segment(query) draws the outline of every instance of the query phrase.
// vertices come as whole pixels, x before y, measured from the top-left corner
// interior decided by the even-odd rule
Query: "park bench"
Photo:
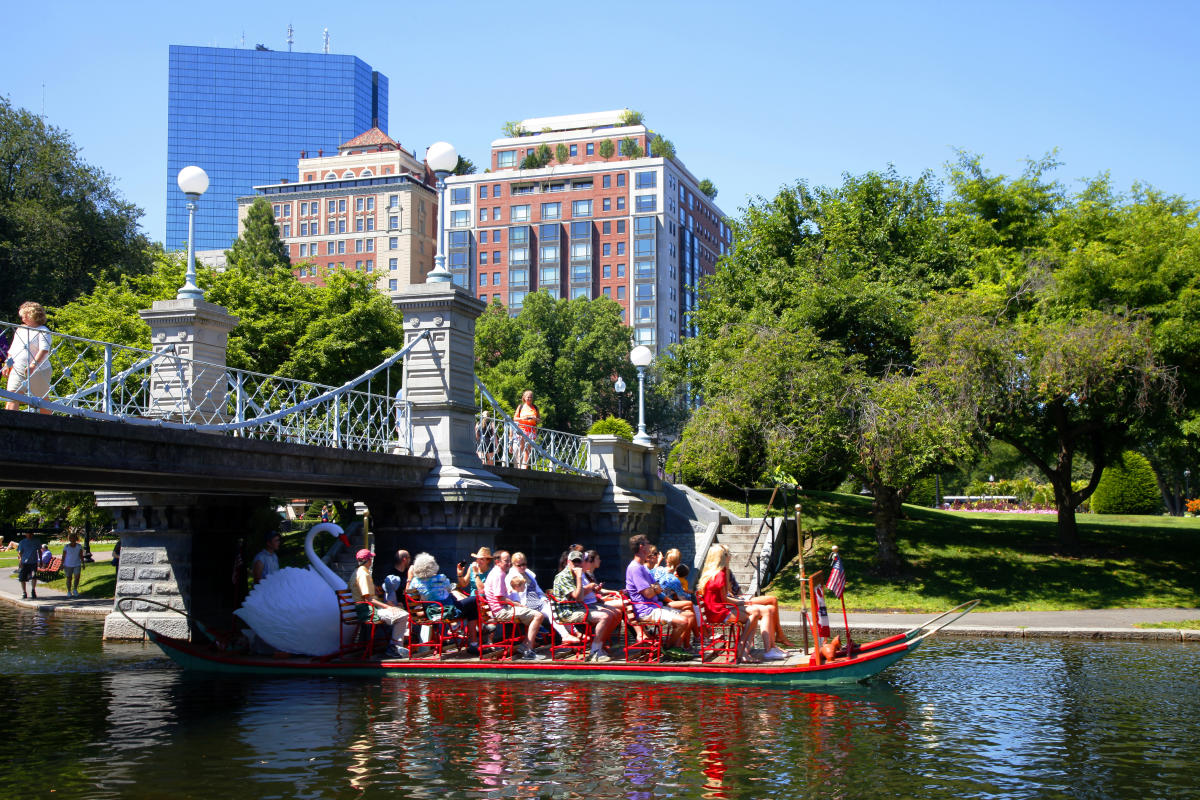
[[[39,566],[36,573],[38,581],[49,581],[59,577],[62,570],[62,558],[59,556],[54,556],[46,567]]]

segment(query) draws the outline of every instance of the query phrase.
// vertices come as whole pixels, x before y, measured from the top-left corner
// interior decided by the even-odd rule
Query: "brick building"
[[[458,284],[471,287],[479,299],[498,300],[516,314],[530,291],[545,291],[562,298],[609,296],[622,306],[626,321],[634,329],[634,341],[656,350],[690,334],[685,314],[696,307],[695,285],[713,271],[717,259],[731,244],[731,233],[719,208],[699,190],[698,181],[676,157],[637,156],[632,147],[649,154],[655,135],[642,124],[622,125],[624,110],[524,120],[520,128],[535,132],[492,142],[489,172],[446,179],[447,265]],[[553,157],[544,167],[522,169],[522,163],[545,144]]]
[[[434,264],[437,202],[432,176],[421,161],[378,128],[372,128],[339,146],[335,155],[299,153],[298,180],[254,187],[257,194],[238,198],[238,236],[243,232],[245,216],[251,203],[260,195],[271,203],[279,230],[300,280],[319,283],[324,269],[353,269],[376,276],[376,288],[385,293],[402,291],[411,283],[422,283]]]

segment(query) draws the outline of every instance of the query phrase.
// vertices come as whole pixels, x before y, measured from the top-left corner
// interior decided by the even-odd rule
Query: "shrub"
[[[1157,514],[1162,512],[1162,502],[1153,468],[1148,460],[1139,453],[1129,451],[1122,454],[1117,462],[1105,469],[1090,502],[1091,510],[1099,514]]]
[[[556,146],[556,158],[559,163],[566,163],[569,159],[570,156],[568,147],[564,144],[560,143]]]
[[[604,139],[600,144],[598,150],[601,157],[607,160],[613,156],[615,151],[615,146],[612,139]]]
[[[1186,508],[1188,512],[1194,515],[1200,514],[1200,499],[1187,500]]]
[[[615,435],[626,441],[632,441],[634,433],[632,425],[627,421],[623,419],[611,416],[595,422],[588,431],[588,435]]]

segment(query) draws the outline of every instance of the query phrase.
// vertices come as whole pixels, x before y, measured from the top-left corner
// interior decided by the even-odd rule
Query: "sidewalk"
[[[1138,623],[1181,622],[1187,620],[1200,620],[1200,609],[1095,609],[1067,611],[1009,612],[973,611],[939,632],[936,636],[983,636],[1013,638],[1032,638],[1200,641],[1200,630],[1172,628],[1135,628]],[[850,630],[862,637],[876,638],[908,630],[934,618],[937,614],[883,613],[863,613],[849,612]],[[781,622],[790,631],[800,629],[800,612],[781,609]],[[843,627],[841,612],[830,608],[830,623],[835,633]]]
[[[103,617],[113,610],[113,599],[68,598],[64,591],[47,587],[40,583],[36,589],[38,598],[22,599],[20,582],[16,579],[16,569],[4,568],[0,575],[0,601],[18,607],[43,613],[69,614],[83,616]]]

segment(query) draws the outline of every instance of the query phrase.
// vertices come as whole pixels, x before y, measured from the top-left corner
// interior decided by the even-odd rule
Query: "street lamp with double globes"
[[[644,401],[644,383],[645,371],[653,359],[652,351],[644,345],[639,345],[630,352],[630,360],[638,370],[639,388],[639,412],[638,431],[633,440],[636,444],[651,445],[652,441],[646,431],[645,424]]]
[[[194,220],[198,199],[209,187],[209,179],[205,171],[197,166],[186,166],[177,174],[177,184],[188,199],[187,208],[189,213],[188,232],[188,257],[185,283],[176,295],[178,300],[203,300],[205,294],[196,284],[194,229]]]
[[[426,162],[433,171],[437,180],[438,201],[437,224],[437,237],[435,255],[435,267],[427,277],[426,283],[451,283],[454,275],[444,266],[446,261],[444,239],[445,234],[444,215],[444,203],[445,178],[453,172],[458,162],[458,156],[454,147],[449,143],[439,141],[428,147],[426,158]]]

